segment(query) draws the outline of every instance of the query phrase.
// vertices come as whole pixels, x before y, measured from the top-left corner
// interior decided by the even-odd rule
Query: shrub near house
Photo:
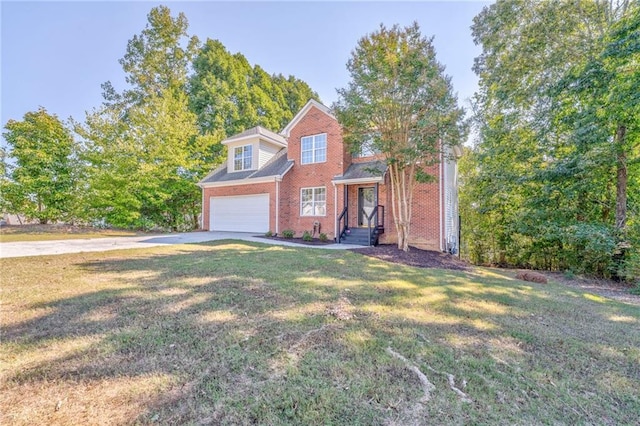
[[[199,184],[203,192],[202,228],[206,230],[281,234],[285,230],[293,230],[298,236],[307,231],[341,242],[393,243],[396,237],[392,215],[386,206],[391,206],[389,183],[385,165],[380,156],[370,152],[352,155],[344,144],[339,123],[326,106],[311,99],[279,134],[259,126],[231,137],[221,142],[229,148],[227,161],[204,178]],[[437,177],[436,182],[418,185],[414,197],[411,245],[436,250],[457,250],[457,196],[455,160],[443,155],[443,161],[430,171]],[[358,235],[365,235],[365,240],[358,239]]]

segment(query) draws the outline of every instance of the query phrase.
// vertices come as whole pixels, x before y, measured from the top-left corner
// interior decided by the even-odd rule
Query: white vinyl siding
[[[264,233],[269,230],[269,194],[258,194],[256,195],[213,197],[210,198],[210,231],[216,231],[249,232]]]
[[[265,142],[261,140],[259,145],[258,164],[258,169],[262,168],[267,162],[273,158],[275,154],[279,152],[282,148],[276,146]]]
[[[327,137],[326,133],[310,136],[301,137],[301,164],[321,163],[326,161],[327,149]]]
[[[317,187],[315,188],[301,188],[301,216],[326,216],[326,187]]]
[[[457,246],[459,240],[458,231],[458,202],[457,179],[457,166],[456,161],[447,159],[443,162],[444,194],[444,215],[445,237],[446,249],[455,254],[460,249]]]

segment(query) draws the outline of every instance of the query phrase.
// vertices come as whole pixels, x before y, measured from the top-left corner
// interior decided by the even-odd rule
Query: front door
[[[368,221],[367,217],[371,215],[375,207],[375,187],[367,187],[365,188],[359,188],[358,195],[358,226],[368,226]]]

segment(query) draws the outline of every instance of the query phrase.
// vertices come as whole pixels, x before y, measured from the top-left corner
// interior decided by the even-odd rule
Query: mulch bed
[[[306,241],[301,238],[286,238],[274,236],[270,237],[263,235],[256,235],[256,237],[261,238],[272,240],[285,241],[298,244],[313,246],[319,246],[331,244],[335,244],[333,240],[329,240],[325,242],[319,240],[319,239],[315,238],[310,241]]]
[[[390,262],[404,264],[410,266],[428,268],[437,268],[455,270],[469,270],[469,264],[452,255],[436,251],[424,250],[413,247],[407,252],[398,249],[397,245],[379,245],[374,247],[367,247],[351,249],[351,251]]]

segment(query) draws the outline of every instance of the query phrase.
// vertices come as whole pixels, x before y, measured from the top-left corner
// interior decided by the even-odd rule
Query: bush
[[[288,229],[282,231],[282,236],[287,239],[290,239],[294,237],[295,233],[295,231]]]
[[[265,233],[265,237],[268,237],[269,238],[273,236],[272,230],[271,232],[270,230]]]
[[[328,238],[326,234],[324,233],[320,233],[319,236],[319,240],[323,242],[327,242],[328,240]]]
[[[311,242],[313,239],[311,233],[308,231],[304,231],[303,234],[302,238],[304,241]]]

